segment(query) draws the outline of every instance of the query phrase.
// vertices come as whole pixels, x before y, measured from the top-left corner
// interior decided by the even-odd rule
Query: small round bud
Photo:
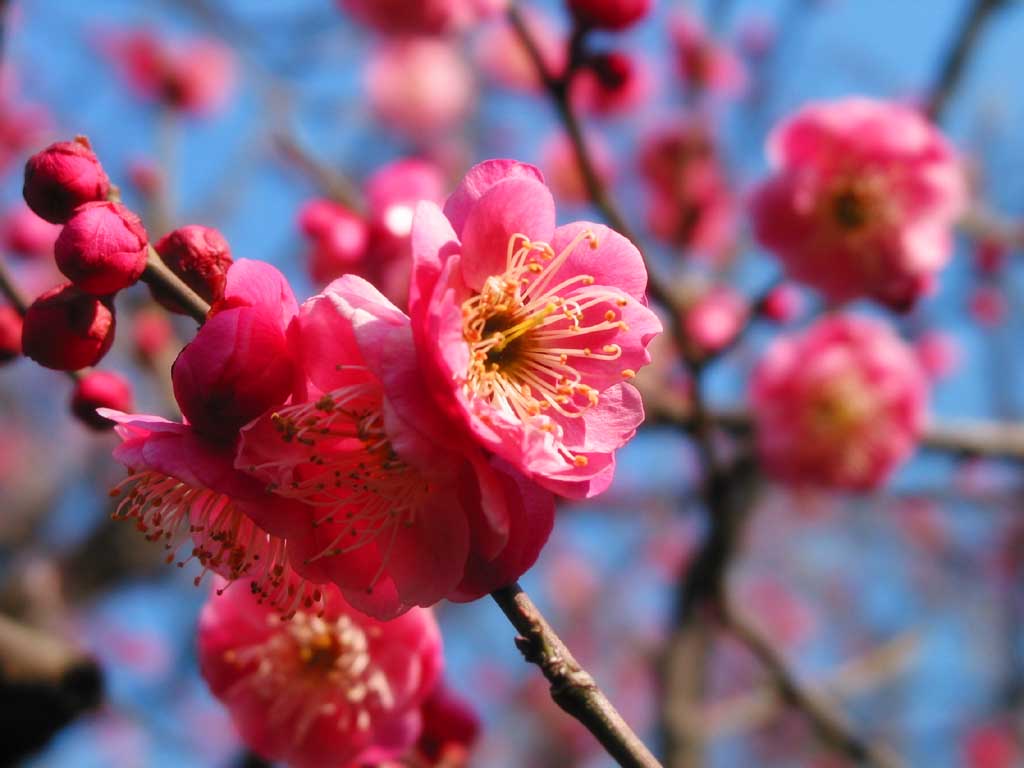
[[[69,283],[52,289],[43,294],[30,305],[24,318],[22,345],[24,354],[44,367],[60,370],[77,370],[95,364],[107,353],[114,339],[115,321],[113,305],[109,298],[100,298],[87,294]]]
[[[12,306],[0,306],[0,364],[9,362],[21,356],[22,348],[21,342],[22,330],[22,317]]]
[[[63,223],[70,218],[75,208],[84,203],[106,199],[110,189],[109,179],[85,137],[79,137],[74,140],[55,143],[30,158],[26,164],[23,191],[24,199],[37,215],[53,223]]]
[[[110,295],[135,283],[145,269],[148,238],[140,218],[120,203],[103,201],[85,204],[78,209],[64,227],[57,239],[54,251],[58,268],[82,290],[95,295]]]
[[[73,415],[91,429],[104,430],[111,428],[114,422],[97,414],[97,408],[108,408],[125,412],[131,412],[133,405],[133,394],[131,386],[126,379],[117,373],[106,371],[92,371],[83,376],[77,382],[73,391],[70,405]]]
[[[569,8],[580,23],[601,28],[615,30],[621,30],[637,22],[649,13],[653,0],[568,0]]]
[[[160,257],[169,268],[201,297],[212,305],[223,297],[227,272],[232,263],[232,258],[229,245],[220,232],[212,228],[196,225],[190,225],[179,228],[164,236],[155,246]],[[187,310],[178,303],[174,297],[151,285],[151,292],[155,300],[170,311],[180,314],[188,314]]]

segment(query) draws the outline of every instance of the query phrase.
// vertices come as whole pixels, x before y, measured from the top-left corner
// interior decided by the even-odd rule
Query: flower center
[[[586,382],[585,363],[617,360],[623,352],[613,339],[628,327],[621,319],[621,308],[627,304],[621,293],[595,283],[595,277],[585,274],[563,275],[557,284],[554,279],[577,246],[586,240],[595,249],[598,241],[592,232],[584,229],[559,255],[546,243],[532,241],[518,233],[509,242],[506,272],[487,278],[480,292],[462,303],[463,335],[470,349],[470,363],[464,385],[467,395],[484,399],[498,409],[521,420],[548,412],[575,419],[599,401],[599,391]],[[621,371],[624,378],[632,377],[633,371]]]
[[[431,491],[430,484],[417,469],[411,466],[395,453],[385,432],[380,389],[377,383],[362,383],[340,388],[325,394],[317,400],[280,409],[271,416],[274,427],[287,449],[274,454],[273,460],[249,467],[250,472],[275,478],[268,487],[271,492],[287,498],[297,499],[323,511],[313,522],[314,527],[326,526],[331,535],[329,542],[310,561],[343,555],[377,541],[381,547],[381,564],[370,584],[371,589],[385,569],[399,529],[413,524],[418,510]]]
[[[872,422],[876,410],[876,403],[870,392],[856,376],[841,376],[821,386],[808,403],[807,418],[811,432],[823,441],[832,442],[848,441],[864,427]]]
[[[858,236],[870,234],[886,223],[893,214],[885,178],[878,174],[869,173],[862,175],[840,178],[824,197],[822,217],[840,232],[848,236]]]
[[[288,622],[273,614],[267,616],[270,635],[262,642],[225,651],[224,661],[246,671],[228,693],[229,698],[244,689],[271,703],[271,723],[276,726],[289,722],[294,730],[294,744],[301,743],[316,720],[323,716],[335,718],[338,730],[368,730],[371,723],[370,709],[390,709],[395,705],[391,688],[383,672],[373,664],[369,651],[367,633],[379,634],[378,628],[362,629],[347,614],[333,620],[299,611]]]
[[[323,594],[319,588],[298,577],[288,564],[285,541],[261,531],[227,496],[205,488],[192,487],[171,476],[148,470],[132,473],[110,492],[111,497],[123,497],[112,517],[116,520],[135,519],[137,528],[150,542],[163,541],[167,552],[166,561],[172,563],[186,538],[191,538],[193,545],[187,558],[177,561],[178,567],[183,567],[194,558],[203,569],[193,582],[199,586],[207,572],[212,571],[231,581],[246,579],[252,592],[287,618],[300,609],[322,609]]]

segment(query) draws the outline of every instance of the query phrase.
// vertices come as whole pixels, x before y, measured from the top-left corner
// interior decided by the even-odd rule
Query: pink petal
[[[622,235],[601,224],[582,221],[558,227],[551,242],[555,254],[561,254],[582,231],[589,230],[596,236],[598,245],[595,250],[586,239],[579,243],[552,280],[552,285],[556,285],[564,280],[577,275],[586,274],[593,277],[595,284],[617,287],[642,302],[646,303],[647,271],[641,254],[634,244]]]
[[[462,276],[469,287],[479,290],[489,276],[503,274],[507,268],[509,242],[514,234],[520,234],[536,241],[550,242],[555,226],[555,205],[550,191],[543,183],[532,178],[516,178],[499,182],[484,193],[470,211],[462,231]]]
[[[461,235],[471,210],[484,194],[498,183],[507,179],[521,178],[532,179],[542,183],[544,179],[540,170],[534,166],[507,159],[493,159],[481,163],[471,168],[444,205],[444,213],[450,221],[456,233]]]

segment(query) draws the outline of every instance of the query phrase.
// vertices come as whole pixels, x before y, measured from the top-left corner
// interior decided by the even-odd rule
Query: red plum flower
[[[195,338],[179,355],[172,372],[175,395],[186,422],[177,424],[157,417],[100,409],[99,415],[117,422],[116,430],[123,442],[113,454],[129,471],[129,476],[111,493],[123,497],[116,516],[133,520],[149,540],[165,542],[171,561],[185,534],[192,537],[191,559],[229,580],[247,579],[250,590],[267,600],[283,613],[318,604],[322,597],[321,589],[299,578],[289,566],[286,543],[281,536],[291,517],[303,514],[285,499],[268,493],[264,483],[233,468],[240,427],[288,399],[294,379],[294,362],[285,336],[298,308],[284,277],[270,266],[241,259],[230,269],[224,297]]]
[[[649,13],[652,5],[652,0],[568,0],[569,8],[580,22],[587,25],[613,30],[621,30],[639,21]]]
[[[155,248],[161,259],[171,270],[208,303],[218,302],[223,297],[229,268],[233,262],[229,245],[221,233],[215,229],[198,225],[188,225],[172,231],[157,242]],[[150,289],[156,301],[169,310],[181,314],[188,313],[175,299],[151,284]]]
[[[856,98],[807,106],[776,129],[769,140],[768,153],[774,172],[755,192],[752,209],[758,241],[777,255],[791,277],[818,289],[833,303],[867,296],[900,311],[908,308],[933,286],[936,273],[947,263],[952,251],[952,227],[965,203],[965,182],[954,151],[939,132],[916,111],[897,104]]]
[[[651,360],[646,347],[661,330],[661,323],[645,304],[646,270],[639,252],[628,240],[602,225],[580,222],[556,228],[554,201],[537,168],[512,161],[492,160],[473,167],[442,210],[429,203],[420,203],[413,226],[414,275],[410,292],[410,311],[427,384],[444,412],[467,427],[478,442],[551,490],[573,497],[592,496],[608,487],[614,472],[614,452],[631,438],[644,416],[639,394],[628,381]]]
[[[0,310],[0,364],[7,363],[20,357],[22,352],[22,316],[15,308],[8,305],[1,305]]]
[[[463,29],[483,18],[493,15],[505,6],[505,0],[401,0],[339,0],[339,5],[362,22],[385,34],[415,34],[434,35]]]
[[[428,606],[443,598],[470,600],[515,580],[533,563],[552,526],[553,508],[551,497],[485,457],[481,450],[460,435],[453,436],[422,383],[409,319],[367,282],[355,276],[345,276],[302,305],[294,336],[307,378],[305,395],[267,413],[244,429],[236,466],[264,481],[274,494],[305,504],[310,514],[294,523],[285,534],[294,550],[293,566],[309,580],[335,583],[353,606],[379,618],[389,618],[415,605]]]
[[[734,96],[746,86],[746,74],[742,64],[729,48],[714,40],[697,17],[689,14],[684,14],[673,20],[671,30],[677,53],[680,74],[688,88],[697,93],[710,92]]]
[[[443,662],[440,632],[430,611],[418,608],[390,622],[380,622],[352,610],[335,588],[327,588],[321,612],[298,611],[287,621],[237,588],[210,597],[200,616],[198,640],[199,667],[213,694],[226,706],[244,742],[261,757],[301,768],[378,764],[404,756],[415,744],[422,728],[421,705],[437,684]]]
[[[113,305],[109,298],[100,298],[87,294],[69,283],[54,288],[38,297],[28,308],[24,318],[22,333],[22,347],[25,355],[44,367],[60,370],[77,370],[96,364],[109,350],[114,338],[115,318]]]
[[[96,409],[105,408],[126,412],[132,410],[133,395],[131,386],[123,376],[111,371],[92,371],[82,376],[76,383],[71,398],[71,411],[79,421],[93,429],[100,430],[108,429],[114,426],[114,422],[99,415]]]
[[[141,98],[162,103],[171,108],[198,115],[210,114],[222,108],[230,96],[235,80],[235,60],[230,50],[217,40],[207,39],[173,41],[160,36],[151,30],[139,29],[135,30],[108,30],[101,35],[100,44],[102,51],[120,71],[122,76]]]
[[[472,74],[456,48],[447,41],[429,38],[410,38],[394,40],[374,49],[365,74],[365,86],[370,104],[379,119],[388,126],[412,137],[421,137],[425,134],[437,134],[461,121],[472,106],[473,98]]]
[[[368,245],[368,228],[362,217],[341,204],[325,199],[315,199],[306,203],[299,212],[298,221],[299,227],[310,242],[309,268],[312,279],[318,285],[324,285],[346,273],[359,273],[364,264]]]
[[[925,424],[928,393],[928,382],[912,349],[885,325],[876,320],[851,316],[832,316],[819,321],[803,333],[778,339],[768,350],[755,369],[750,387],[759,455],[766,469],[776,478],[797,485],[813,485],[854,490],[867,490],[878,487],[914,450]]]
[[[23,197],[31,209],[39,216],[47,221],[58,224],[67,221],[77,207],[85,203],[106,199],[110,188],[109,179],[85,137],[79,137],[72,141],[58,142],[32,156],[26,163],[24,176]]]
[[[529,92],[539,92],[543,85],[535,64],[519,36],[506,19],[501,19],[487,26],[478,37],[474,49],[475,58],[489,77],[505,88]],[[533,6],[523,8],[523,21],[533,40],[549,74],[556,75],[565,70],[566,56],[566,44],[549,17]]]
[[[57,266],[77,287],[89,293],[100,296],[113,294],[135,283],[145,270],[148,250],[148,236],[139,217],[120,203],[103,201],[84,204],[77,209],[68,221],[55,242],[54,251]]]

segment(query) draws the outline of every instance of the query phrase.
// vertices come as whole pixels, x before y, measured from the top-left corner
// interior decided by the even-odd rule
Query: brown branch
[[[963,419],[937,422],[927,426],[920,440],[920,447],[925,450],[958,454],[975,457],[1016,460],[1024,460],[1024,422],[1005,422]],[[731,432],[744,433],[753,430],[752,415],[744,408],[713,408],[705,416],[713,426]],[[649,412],[646,425],[671,425],[688,432],[696,431],[697,419],[693,412],[663,409]]]
[[[358,213],[363,207],[360,191],[353,182],[343,174],[327,166],[311,155],[294,137],[279,131],[272,136],[273,145],[282,158],[299,169],[311,179],[320,191],[334,201]]]
[[[794,707],[806,715],[822,739],[835,749],[857,763],[884,768],[896,768],[903,764],[889,749],[872,743],[857,736],[842,712],[838,710],[827,696],[803,684],[791,671],[784,657],[763,633],[735,610],[729,603],[725,602],[720,615],[724,627],[731,631],[758,659],[772,678],[781,696]]]
[[[980,40],[984,27],[992,14],[1006,4],[1007,0],[975,0],[957,31],[955,39],[941,65],[938,76],[926,104],[925,114],[934,121],[938,121],[942,116],[963,77],[972,52]]]
[[[515,640],[526,661],[539,667],[549,682],[552,699],[567,713],[584,725],[620,765],[629,768],[660,768],[660,764],[631,729],[601,690],[591,675],[582,668],[527,595],[517,584],[492,592],[493,598],[521,636]]]
[[[184,307],[195,320],[201,325],[205,322],[211,306],[178,277],[171,269],[166,266],[154,248],[149,245],[146,267],[141,279],[148,284],[173,297],[177,303]]]
[[[834,697],[848,698],[870,690],[904,672],[920,648],[920,632],[908,631],[840,665],[829,673],[825,679],[813,684],[814,688],[830,694]],[[703,713],[704,728],[714,737],[763,725],[776,715],[782,702],[776,685],[765,685],[748,692],[716,703]]]

